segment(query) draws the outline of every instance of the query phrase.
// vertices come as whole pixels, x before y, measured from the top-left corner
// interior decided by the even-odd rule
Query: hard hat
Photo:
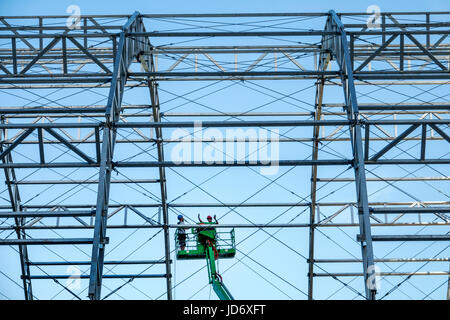
[[[208,217],[207,215],[207,219],[212,219],[212,216],[209,215]]]
[[[178,215],[178,219],[180,220],[183,219],[183,215]]]

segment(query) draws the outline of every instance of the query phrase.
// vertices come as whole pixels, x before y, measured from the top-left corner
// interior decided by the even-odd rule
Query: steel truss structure
[[[176,214],[192,214],[189,226],[195,226],[193,210],[217,210],[222,222],[217,228],[233,227],[240,231],[260,232],[304,261],[305,288],[249,254],[241,251],[243,258],[255,264],[274,279],[262,278],[276,288],[275,279],[299,295],[289,294],[294,298],[323,299],[345,288],[361,299],[382,299],[401,291],[402,285],[421,275],[438,279],[439,286],[427,295],[418,284],[410,284],[427,298],[442,290],[450,290],[448,258],[450,204],[448,182],[449,154],[450,12],[382,12],[376,28],[368,28],[366,13],[323,13],[213,14],[150,14],[81,16],[69,29],[66,16],[0,17],[0,93],[2,97],[0,158],[6,187],[1,207],[0,246],[19,253],[21,286],[26,300],[36,299],[35,282],[51,280],[70,297],[81,299],[78,293],[60,279],[71,279],[71,274],[54,274],[51,267],[86,266],[90,268],[78,276],[88,281],[87,296],[91,299],[122,298],[119,290],[137,281],[164,279],[162,298],[174,299],[173,289],[191,277],[174,284],[173,234]],[[224,200],[226,186],[201,186],[228,168],[237,167],[253,174],[271,163],[249,157],[215,162],[200,160],[179,163],[168,155],[185,137],[168,137],[176,130],[191,130],[189,143],[218,147],[217,143],[238,141],[195,135],[200,119],[202,130],[248,129],[285,130],[279,137],[281,175],[264,177],[270,183],[260,190],[256,182],[251,193],[276,185],[290,194],[285,197],[265,195],[259,203],[246,200]],[[271,98],[267,108],[213,108],[200,100],[235,85],[245,87]],[[151,259],[127,260],[139,245],[130,242],[130,254],[111,260],[105,259],[109,248],[114,249],[141,229],[160,241],[150,246],[146,254]],[[292,169],[309,170],[307,183],[309,195],[300,196],[280,179]],[[307,231],[301,242],[308,243],[306,254],[279,235],[282,230]],[[291,220],[263,219],[250,210],[275,210],[296,211]],[[309,87],[281,94],[279,83],[311,83]],[[124,94],[141,90],[148,102],[124,103]],[[210,178],[195,183],[189,174],[216,170]],[[240,141],[274,144],[275,140],[247,135]],[[204,193],[215,202],[199,201],[199,196],[188,198],[193,189]],[[340,201],[322,199],[350,186]],[[116,279],[119,287],[103,292],[106,280]],[[200,96],[189,96],[216,85],[228,85]],[[75,253],[81,246],[92,251],[84,260]],[[390,287],[382,291],[374,283],[380,278],[389,282]],[[341,256],[324,246],[326,240],[340,248]],[[116,273],[112,269],[136,270],[134,266],[145,266],[144,271]],[[405,249],[400,257],[391,256],[399,242]],[[239,172],[229,179],[247,186]],[[79,104],[78,95],[95,96],[88,102]],[[122,194],[127,188],[139,195],[137,199]],[[381,199],[375,194],[387,188],[392,192]],[[227,95],[219,98],[232,105],[237,100]],[[432,257],[420,255],[428,248],[435,249]],[[185,104],[189,106],[185,112],[172,111]],[[433,191],[413,196],[422,187]],[[149,268],[162,268],[160,273],[146,273]],[[176,107],[168,108],[173,101],[184,102]],[[185,195],[191,202],[176,201]],[[351,252],[357,243],[359,256]],[[58,197],[40,197],[46,192]],[[11,104],[8,99],[27,102]],[[203,87],[190,90],[198,82]],[[65,252],[50,248],[70,248]],[[43,247],[54,255],[43,254]],[[414,247],[418,242],[427,247]]]

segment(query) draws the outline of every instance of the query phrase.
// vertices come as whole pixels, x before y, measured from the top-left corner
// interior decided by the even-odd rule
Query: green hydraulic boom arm
[[[213,289],[221,301],[222,300],[235,300],[231,294],[222,281],[221,276],[217,272],[216,265],[216,261],[214,251],[214,246],[209,240],[206,245],[207,246],[206,251],[207,268],[208,268],[209,283],[213,286]]]

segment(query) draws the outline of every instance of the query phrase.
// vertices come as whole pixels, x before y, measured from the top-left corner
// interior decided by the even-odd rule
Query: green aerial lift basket
[[[199,228],[192,228],[189,233],[186,229],[186,245],[185,250],[181,250],[178,239],[178,229],[175,234],[176,252],[177,259],[181,260],[194,259],[205,259],[207,249],[204,244],[206,239],[210,240],[214,244],[217,251],[218,258],[230,258],[234,257],[236,253],[234,228],[229,231],[217,231],[216,228],[212,228],[208,227],[208,224],[199,224]]]

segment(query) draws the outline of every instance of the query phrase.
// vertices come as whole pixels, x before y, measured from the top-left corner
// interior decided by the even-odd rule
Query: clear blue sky
[[[81,14],[130,14],[136,11],[143,13],[225,13],[248,12],[326,12],[331,9],[340,12],[365,12],[369,5],[378,5],[382,11],[450,11],[450,2],[446,0],[425,1],[407,0],[395,1],[375,0],[365,1],[258,1],[254,0],[234,1],[112,1],[74,0],[66,1],[0,0],[0,15],[65,15],[67,6],[74,4],[81,8]],[[250,256],[265,267],[239,254],[236,259],[220,262],[222,271],[237,262],[236,266],[224,274],[224,280],[236,298],[249,299],[269,298],[278,299],[294,298],[301,299],[306,298],[297,288],[307,292],[306,277],[307,265],[304,259],[279,243],[259,232],[239,249],[246,253],[258,247]],[[206,183],[204,187],[225,202],[240,202],[267,183],[265,179],[255,173],[231,169],[221,179]],[[310,168],[297,168],[279,180],[284,188],[275,187],[259,194],[248,202],[299,202],[299,196],[309,196]],[[325,254],[319,258],[344,257],[360,257],[359,247],[354,240],[355,231],[348,235],[346,230],[323,230],[323,234],[317,234],[318,252]],[[410,201],[415,198],[422,200],[449,200],[447,193],[440,194],[437,190],[448,190],[448,184],[438,182],[431,187],[421,185],[411,191],[411,197],[392,188],[385,189],[372,195],[371,201],[393,200]],[[239,87],[236,91],[226,90],[213,98],[200,100],[206,104],[226,108],[225,100],[238,106],[248,104],[247,109],[273,100],[263,96],[247,95],[245,88]],[[180,196],[179,202],[218,202],[197,190],[181,196],[193,186],[172,172],[168,172],[169,201]],[[164,282],[160,280],[134,280],[133,286],[128,285],[119,291],[121,296],[133,299],[146,299],[144,292],[154,299],[164,293]],[[154,233],[144,230],[125,240],[129,233],[109,233],[112,243],[108,248],[119,247],[109,259],[122,259],[134,249],[133,245],[142,243]],[[208,288],[193,295],[207,283],[206,269],[191,277],[176,289],[176,298],[185,299],[192,296],[196,299],[215,298]],[[400,299],[407,298],[408,294],[416,298],[424,297],[420,289],[428,293],[442,281],[424,277],[414,281],[414,285],[407,284],[391,296]],[[308,230],[289,229],[278,232],[277,237],[304,255],[308,252]],[[19,282],[18,256],[12,250],[0,247],[0,270]],[[166,106],[163,102],[172,98],[169,92],[184,93],[197,85],[161,84],[161,91],[162,112],[184,102],[179,99]],[[323,201],[341,201],[354,198],[354,185],[336,189],[334,185],[321,190],[320,197],[332,194]],[[242,211],[253,221],[264,223],[282,213],[283,209],[247,209]],[[175,281],[179,282],[204,265],[204,261],[184,262],[177,261],[175,265]],[[129,259],[158,259],[162,252],[162,240],[159,236],[157,244],[147,245]],[[341,287],[341,283],[332,280],[316,279],[317,298],[326,298]],[[49,298],[60,291],[60,287],[49,281],[34,281],[37,297]],[[21,299],[23,294],[16,285],[0,274],[0,293],[10,298]],[[111,198],[115,200],[121,197],[137,202],[148,202],[148,197],[128,188],[126,192],[114,189]],[[199,183],[221,170],[200,170],[185,170],[185,176]],[[420,244],[412,248],[403,250],[402,254],[414,255],[423,250],[428,250],[421,256],[431,256],[438,253],[442,247],[426,249],[426,245]],[[224,209],[210,210],[186,209],[183,213],[194,220],[199,211],[203,216],[210,213],[216,214],[220,217],[229,211]],[[276,89],[287,93],[296,91],[311,84],[304,82],[276,84]],[[124,95],[127,103],[148,103],[148,93],[144,90],[136,89],[137,95]],[[52,194],[36,195],[36,190],[26,190],[22,196],[26,201],[36,196],[35,204],[52,200]],[[386,89],[369,97],[361,97],[361,101],[374,101],[378,99],[401,99]],[[280,150],[287,158],[298,157],[305,158],[310,152],[310,147],[299,150]],[[385,168],[375,172],[387,176],[401,176],[407,173],[396,168]],[[34,252],[32,260],[56,259],[54,254],[43,250]],[[95,192],[84,190],[67,202],[72,203],[78,199],[95,199]],[[25,104],[20,99],[2,95],[1,106]],[[356,295],[351,290],[342,289],[332,298],[353,299]],[[319,176],[332,177],[338,174],[339,169],[319,168]],[[313,88],[295,97],[313,102],[315,92]],[[357,290],[362,291],[361,279],[342,278]],[[105,293],[120,285],[122,281],[105,281]],[[99,97],[83,97],[83,101],[64,100],[68,103],[94,103]],[[296,209],[278,222],[286,222],[298,215],[304,209]],[[237,241],[242,240],[255,230],[237,230]],[[225,222],[236,223],[246,223],[241,217],[230,214]],[[87,255],[73,250],[69,253],[78,260],[90,259]],[[343,102],[340,90],[329,95],[333,102]],[[190,107],[206,112],[210,110],[190,104],[176,111],[188,112]],[[143,268],[115,269],[116,273],[141,272]],[[341,272],[360,271],[360,264],[349,269],[345,266],[339,266]],[[402,280],[398,277],[383,285],[386,290]],[[432,297],[438,299],[443,297],[445,287],[441,287]],[[433,91],[436,95],[444,95],[449,85]],[[433,171],[424,169],[417,174],[424,175],[440,175]],[[390,246],[380,245],[380,255],[389,252]],[[307,212],[294,222],[307,223]],[[122,158],[139,150],[123,150]],[[145,173],[145,177],[156,178],[156,171]],[[448,269],[448,264],[438,264],[436,270]],[[285,104],[283,111],[299,111]],[[382,184],[373,184],[372,191],[386,186]],[[178,212],[171,212],[171,222],[175,222]],[[295,287],[273,274],[264,267],[283,277]],[[402,270],[409,270],[420,265],[406,265]],[[339,151],[348,155],[349,150],[347,145]],[[387,233],[403,232],[403,230],[383,230]],[[72,298],[63,292],[57,298]],[[432,100],[431,93],[421,98]],[[350,169],[344,176],[351,177],[353,173]],[[438,233],[448,232],[448,228],[441,228]],[[398,184],[405,189],[410,187],[406,184]],[[55,195],[65,189],[55,189]],[[151,191],[158,194],[156,185]],[[88,282],[82,281],[82,290]],[[280,176],[288,170],[282,168]],[[441,256],[449,255],[448,249]],[[46,236],[55,237],[49,231]],[[155,273],[164,272],[161,267]],[[342,246],[350,251],[344,253]],[[90,249],[84,249],[89,256]],[[73,231],[72,236],[79,235]],[[80,295],[85,297],[85,291]]]

